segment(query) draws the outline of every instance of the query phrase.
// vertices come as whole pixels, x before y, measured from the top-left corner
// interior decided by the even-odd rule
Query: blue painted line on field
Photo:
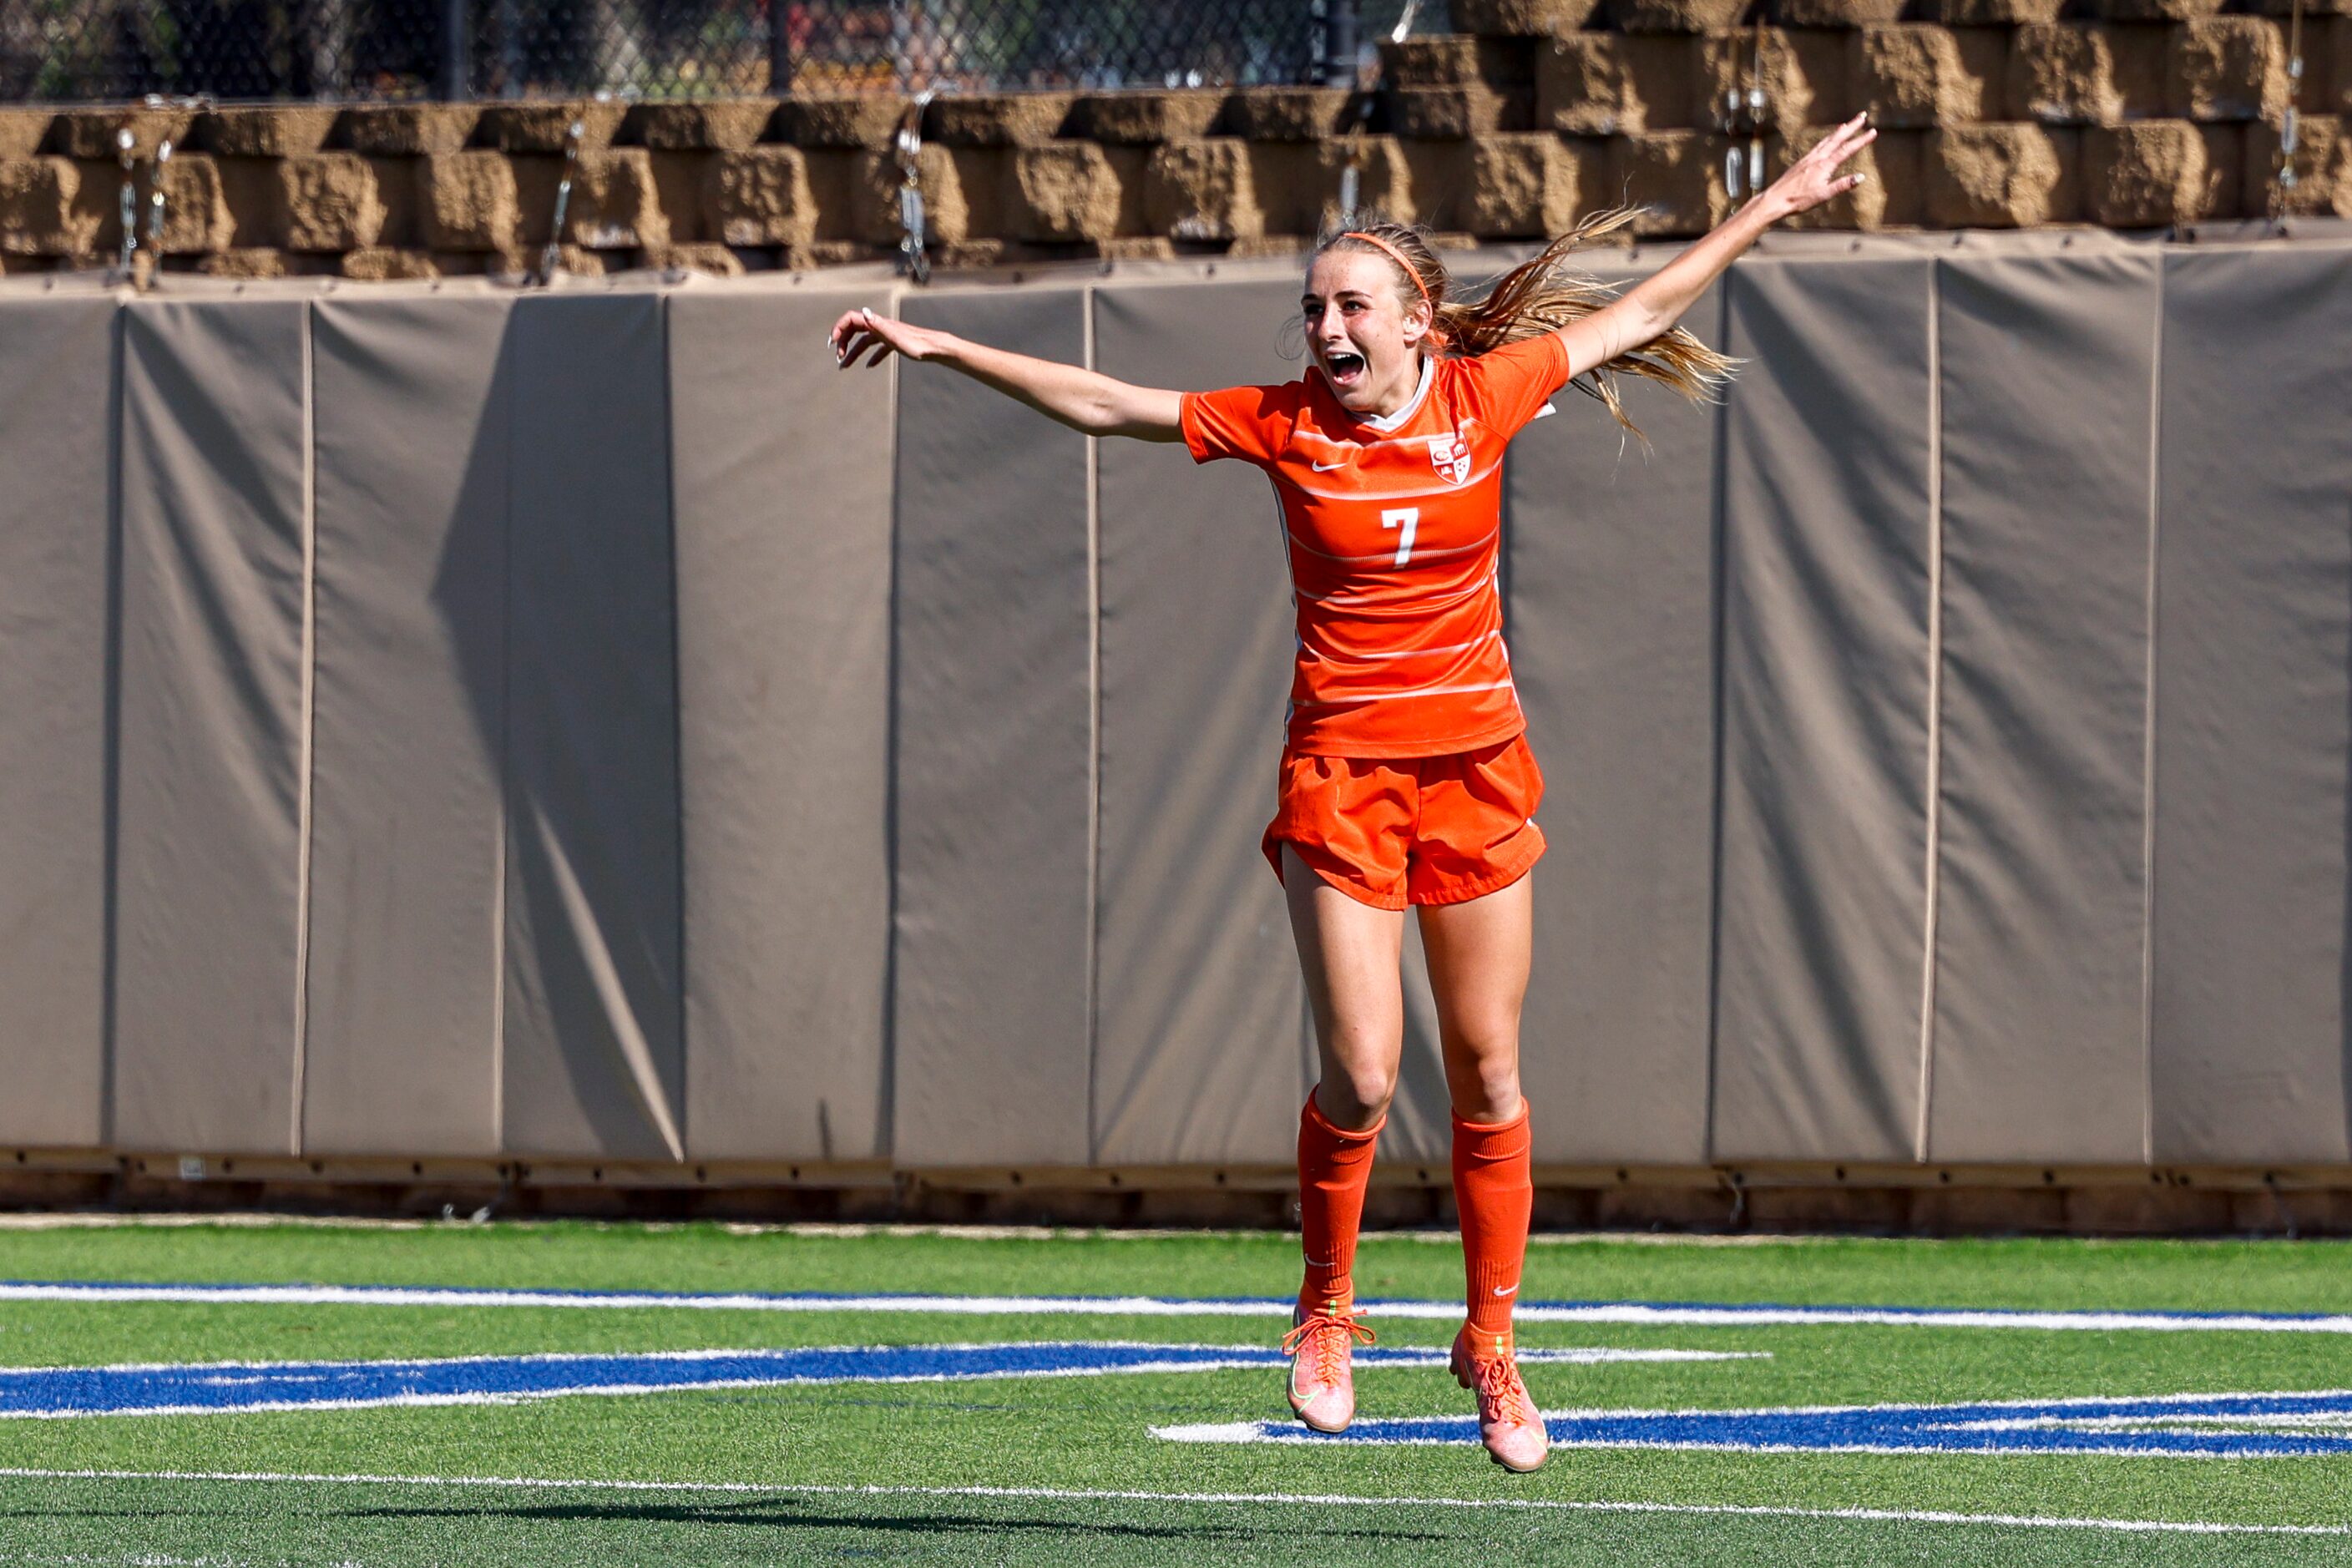
[[[565,1354],[411,1360],[0,1369],[0,1418],[249,1411],[414,1404],[498,1403],[597,1393],[624,1394],[818,1383],[940,1381],[1277,1367],[1288,1359],[1276,1347],[1066,1342],[699,1351],[641,1354]],[[1357,1352],[1360,1362],[1409,1365],[1443,1365],[1444,1351],[1369,1346]]]
[[[176,1283],[0,1280],[0,1302],[34,1300],[242,1302],[262,1304],[674,1309],[733,1310],[951,1313],[969,1315],[1288,1316],[1293,1301],[1287,1297],[981,1296],[891,1292],[699,1292],[304,1284]],[[2352,1333],[2352,1314],[2229,1311],[2206,1310],[2057,1310],[1736,1302],[1549,1300],[1522,1302],[1517,1314],[1523,1322],[1579,1321],[1706,1326],[1864,1325],[2110,1331],[2187,1330]],[[1361,1303],[1374,1317],[1459,1318],[1459,1302],[1376,1299]]]
[[[1590,1411],[1548,1416],[1546,1428],[1556,1446],[1784,1452],[1839,1452],[2252,1458],[2352,1455],[2352,1390],[2331,1391],[1731,1411]],[[1345,1433],[1325,1436],[1287,1421],[1154,1428],[1158,1436],[1187,1442],[1467,1444],[1479,1440],[1475,1417],[1360,1420]]]

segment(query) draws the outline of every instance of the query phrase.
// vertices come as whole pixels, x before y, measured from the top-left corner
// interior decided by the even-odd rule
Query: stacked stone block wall
[[[1813,228],[1946,229],[2086,224],[2137,230],[2269,216],[2290,99],[2302,118],[2288,216],[2352,216],[2352,0],[2308,0],[2302,79],[2289,79],[2285,0],[2228,12],[2212,0],[1767,0],[1761,24],[1748,0],[1454,0],[1460,33],[1384,45],[1374,89],[1291,88],[942,97],[923,114],[920,177],[936,257],[945,265],[1293,250],[1336,216],[1343,178],[1352,170],[1361,207],[1428,226],[1457,242],[1536,238],[1607,205],[1639,205],[1643,235],[1692,236],[1728,213],[1729,96],[1759,84],[1769,165],[1775,171],[1839,121],[1865,110],[1880,131],[1862,188],[1802,221]],[[103,266],[119,248],[117,132],[131,130],[142,164],[169,137],[164,229],[141,265],[248,277],[319,272],[373,279],[528,271],[551,237],[572,271],[682,266],[726,273],[887,258],[897,247],[898,166],[887,149],[908,105],[889,97],[627,105],[609,102],[205,109],[0,109],[0,269],[15,272]],[[568,126],[583,132],[562,234],[550,236]]]

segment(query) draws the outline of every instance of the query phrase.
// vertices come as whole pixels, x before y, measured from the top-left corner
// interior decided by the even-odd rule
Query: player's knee
[[[1374,1065],[1327,1073],[1317,1096],[1324,1116],[1335,1125],[1353,1131],[1374,1126],[1386,1113],[1395,1092],[1395,1072]]]

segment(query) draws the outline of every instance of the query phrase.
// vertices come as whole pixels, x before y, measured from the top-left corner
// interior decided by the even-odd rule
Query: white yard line
[[[1179,1492],[1029,1487],[867,1485],[858,1486],[731,1481],[582,1480],[543,1478],[0,1468],[0,1479],[113,1481],[167,1481],[645,1492],[955,1498],[1086,1502],[1104,1501],[1287,1507],[1427,1508],[1718,1517],[1775,1518],[2085,1531],[2145,1534],[2233,1535],[2352,1537],[2352,1524],[2300,1525],[1971,1513],[1918,1510],[1820,1509],[1780,1506],[1496,1498],[1387,1497],[1345,1494]]]
[[[259,1304],[715,1310],[1020,1316],[1231,1317],[1288,1320],[1294,1306],[1288,1300],[1016,1296],[723,1294],[293,1285],[208,1286],[47,1282],[0,1282],[0,1301],[199,1302]],[[1528,1302],[1514,1313],[1520,1323],[1609,1323],[1635,1326],[1799,1326],[1834,1325],[2060,1331],[2262,1332],[2352,1334],[2352,1315],[2206,1314],[2151,1311],[1937,1310],[1832,1306]],[[1370,1319],[1459,1321],[1460,1301],[1371,1300],[1361,1303]]]

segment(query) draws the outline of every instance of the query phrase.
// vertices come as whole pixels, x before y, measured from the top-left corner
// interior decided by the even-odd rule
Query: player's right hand
[[[931,357],[949,335],[926,329],[863,308],[845,312],[834,326],[828,337],[839,366],[845,369],[863,360],[868,365],[877,364],[894,352],[917,362]]]

